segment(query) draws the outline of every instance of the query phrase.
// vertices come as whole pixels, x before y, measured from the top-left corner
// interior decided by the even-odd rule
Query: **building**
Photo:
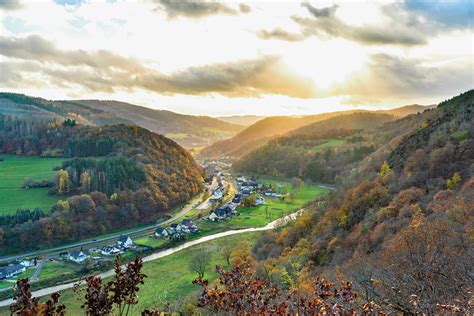
[[[13,277],[26,271],[26,268],[23,266],[18,264],[14,264],[1,268],[0,269],[0,279],[12,278]]]
[[[133,246],[133,240],[129,237],[131,236],[125,235],[121,235],[118,240],[117,242],[119,247],[122,248],[129,248]]]
[[[32,267],[36,265],[36,259],[28,260],[29,259],[24,259],[19,262],[20,265],[26,267],[24,268]]]
[[[118,255],[120,253],[120,249],[114,246],[104,246],[101,250],[101,254],[104,255],[108,256],[111,255]]]
[[[69,254],[69,258],[68,259],[76,263],[82,263],[89,258],[89,255],[84,252],[85,251],[80,250],[78,251],[73,251]]]
[[[156,237],[168,237],[170,234],[170,232],[165,228],[160,227],[156,229],[155,234]]]

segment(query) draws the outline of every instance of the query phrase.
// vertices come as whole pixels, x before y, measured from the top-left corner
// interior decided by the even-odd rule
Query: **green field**
[[[197,245],[190,248],[160,259],[150,262],[144,264],[143,272],[147,275],[145,282],[140,288],[138,305],[132,309],[130,315],[140,315],[140,311],[146,308],[157,307],[163,307],[163,303],[167,301],[173,303],[178,299],[183,300],[187,298],[191,293],[199,291],[199,287],[190,283],[197,277],[197,273],[189,271],[189,262],[195,253],[204,249],[209,250],[212,257],[205,277],[213,281],[217,276],[214,271],[216,265],[220,265],[227,266],[224,258],[219,250],[224,246],[235,246],[238,242],[250,243],[258,237],[260,233],[248,233],[235,236],[224,237],[201,245]],[[77,315],[84,314],[80,307],[82,300],[78,300],[79,295],[72,290],[61,291],[61,303],[67,305],[67,315]]]
[[[261,205],[257,207],[239,207],[238,211],[241,215],[225,221],[216,222],[204,221],[199,221],[198,225],[202,233],[200,236],[231,229],[264,226],[268,223],[273,221],[286,215],[294,212],[301,208],[307,203],[324,194],[328,190],[315,185],[308,185],[304,184],[299,188],[295,190],[291,189],[291,180],[286,180],[267,178],[261,178],[258,180],[266,184],[270,183],[283,193],[288,193],[294,191],[295,195],[294,199],[287,197],[283,200],[277,197],[265,197],[265,205]]]
[[[346,143],[346,141],[345,140],[337,139],[330,139],[323,143],[313,147],[313,150],[317,150],[325,148],[337,147],[342,145]]]
[[[0,172],[0,215],[12,213],[21,208],[28,209],[40,208],[44,211],[49,211],[50,207],[61,197],[53,196],[47,194],[48,188],[26,189],[20,188],[26,177],[30,177],[35,181],[54,179],[56,173],[53,168],[62,164],[63,159],[59,158],[50,158],[32,157],[5,155],[0,155]]]

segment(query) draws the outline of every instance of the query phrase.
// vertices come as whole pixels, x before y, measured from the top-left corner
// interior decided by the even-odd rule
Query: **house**
[[[81,263],[85,261],[85,260],[89,258],[89,255],[84,252],[85,251],[80,250],[73,251],[69,254],[69,258],[68,259],[76,263]]]
[[[117,242],[119,247],[122,248],[129,248],[133,246],[133,240],[129,237],[131,236],[125,235],[121,235],[118,240]]]
[[[181,231],[181,228],[179,224],[175,223],[174,223],[170,225],[170,229],[172,233],[178,232]]]
[[[236,204],[240,204],[241,203],[242,195],[243,194],[238,193],[236,195],[235,193],[234,199],[233,197],[232,203]]]
[[[26,271],[26,268],[23,266],[18,264],[14,264],[1,268],[0,271],[0,279],[11,278]]]
[[[36,259],[28,260],[29,259],[24,259],[19,262],[20,265],[26,267],[24,268],[32,267],[36,265]]]
[[[104,246],[100,251],[102,255],[107,255],[105,256],[114,255],[118,255],[120,253],[120,249],[114,246]]]
[[[265,200],[264,198],[259,196],[260,197],[257,197],[255,201],[254,206],[258,206],[264,204],[265,204]]]
[[[209,220],[213,221],[217,221],[219,219],[218,215],[214,212],[212,212],[208,217]]]
[[[250,195],[252,192],[251,188],[247,187],[243,187],[242,190],[242,196],[250,196]]]
[[[160,227],[156,229],[155,234],[156,237],[168,237],[170,234],[166,228],[162,228]]]
[[[184,226],[190,228],[193,226],[193,221],[190,219],[186,218],[182,220],[181,225],[182,226]]]

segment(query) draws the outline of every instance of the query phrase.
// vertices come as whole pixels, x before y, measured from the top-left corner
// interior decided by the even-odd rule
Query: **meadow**
[[[185,300],[195,292],[199,292],[199,287],[191,283],[197,276],[196,272],[192,272],[189,267],[190,262],[195,254],[200,251],[209,251],[211,255],[209,264],[204,277],[211,281],[216,279],[215,266],[220,265],[226,268],[227,264],[221,250],[224,247],[233,247],[239,244],[239,249],[245,249],[249,250],[251,244],[261,233],[248,233],[239,235],[226,237],[212,241],[202,245],[198,245],[157,260],[145,263],[142,272],[147,276],[144,284],[140,286],[139,299],[139,303],[131,311],[130,315],[139,315],[143,309],[155,307],[162,308],[167,301],[173,305],[178,299],[185,307]],[[85,313],[80,307],[84,292],[76,293],[72,289],[61,292],[61,303],[67,305],[67,315],[78,315]]]
[[[337,139],[330,139],[325,142],[316,146],[313,147],[314,152],[315,151],[326,148],[338,147],[346,143],[346,141],[345,140]]]
[[[6,155],[0,154],[0,215],[15,213],[18,208],[29,209],[39,208],[46,212],[50,210],[51,206],[61,197],[48,195],[48,188],[24,189],[21,187],[26,178],[30,177],[33,181],[50,180],[54,179],[56,172],[53,168],[62,164],[63,158],[46,158]]]

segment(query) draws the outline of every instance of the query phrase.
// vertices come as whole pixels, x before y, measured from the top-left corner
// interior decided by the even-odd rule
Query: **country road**
[[[16,259],[22,259],[22,258],[40,255],[45,255],[57,252],[80,247],[85,246],[91,246],[98,243],[115,240],[124,233],[122,232],[105,237],[87,241],[79,242],[72,244],[67,245],[34,252],[25,253],[18,255],[13,255],[6,257],[0,257],[0,263],[6,261],[10,261]],[[197,200],[188,204],[179,212],[167,220],[144,227],[131,231],[129,231],[125,234],[130,235],[135,234],[156,228],[170,223],[176,220],[185,215],[191,210],[198,204],[202,202],[202,194]]]
[[[231,230],[207,236],[181,244],[181,245],[152,254],[143,258],[143,262],[148,262],[168,256],[177,252],[196,245],[220,238],[233,235],[251,232],[254,232],[270,230],[281,226],[298,218],[304,211],[304,209],[297,210],[298,211],[278,219],[262,227],[250,228],[235,230]],[[86,281],[80,281],[78,282],[72,282],[42,289],[32,292],[32,297],[40,297],[48,295],[71,288],[78,284],[83,285]],[[6,300],[0,301],[0,307],[10,306],[14,302],[12,298]],[[102,278],[106,278],[114,275],[114,270],[110,270],[98,275]]]

